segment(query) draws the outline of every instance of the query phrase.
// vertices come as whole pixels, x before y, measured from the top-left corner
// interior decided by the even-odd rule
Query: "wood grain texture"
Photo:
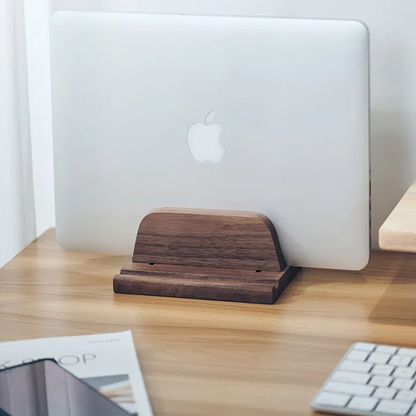
[[[287,267],[281,272],[261,272],[230,269],[196,268],[192,266],[162,265],[156,268],[151,265],[143,263],[130,263],[123,267],[120,274],[115,276],[113,282],[114,293],[122,293],[202,299],[273,304],[281,294],[300,269],[292,267]]]
[[[137,235],[132,262],[122,268],[121,273],[114,276],[113,286],[114,292],[118,293],[176,297],[270,304],[274,303],[299,270],[300,268],[286,267],[275,228],[269,219],[262,214],[211,210],[197,210],[165,208],[153,211],[141,221]]]
[[[207,267],[272,271],[282,271],[285,265],[275,229],[271,222],[266,216],[256,213],[166,208],[153,211],[143,219],[139,227],[133,257],[133,262],[194,266],[199,267]]]
[[[383,250],[394,251],[398,251],[416,253],[416,182],[414,182],[397,205],[381,227],[379,231],[379,245]]]
[[[65,252],[56,245],[53,231],[49,231],[0,270],[0,341],[132,330],[136,348],[153,408],[156,416],[300,416],[313,414],[308,405],[311,399],[350,345],[357,341],[393,344],[416,348],[416,256],[404,253],[377,252],[372,255],[368,268],[358,272],[302,269],[275,305],[220,302],[174,298],[113,294],[111,279],[128,257],[91,253]]]

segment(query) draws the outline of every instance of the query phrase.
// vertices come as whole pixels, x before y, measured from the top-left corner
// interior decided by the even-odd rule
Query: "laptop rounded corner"
[[[67,242],[66,238],[62,236],[62,235],[59,231],[59,227],[57,227],[56,230],[56,241],[59,247],[64,250],[68,250],[70,249],[70,245]]]
[[[353,271],[360,271],[366,268],[369,263],[370,259],[371,252],[369,249],[367,252],[362,254],[361,256],[357,257],[357,260],[351,269]]]
[[[369,39],[370,37],[370,29],[367,23],[362,20],[358,19],[355,19],[351,21],[357,26],[358,29],[361,29],[361,32],[366,39]]]
[[[50,16],[50,20],[51,24],[57,20],[61,19],[61,18],[67,14],[67,12],[63,10],[56,10],[58,11],[54,11]]]

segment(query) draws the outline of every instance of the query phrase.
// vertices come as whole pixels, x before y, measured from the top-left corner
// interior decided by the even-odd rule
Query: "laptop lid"
[[[368,32],[360,22],[350,21],[79,12],[59,12],[52,18],[52,75],[57,238],[64,248],[131,254],[139,221],[151,210],[158,207],[206,208],[260,212],[268,216],[275,224],[288,265],[360,270],[366,263],[369,255],[368,50]]]

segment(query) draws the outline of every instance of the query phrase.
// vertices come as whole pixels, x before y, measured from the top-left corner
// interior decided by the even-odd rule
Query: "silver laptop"
[[[350,21],[78,12],[60,12],[53,15],[51,40],[57,236],[63,248],[131,254],[140,220],[151,210],[158,207],[208,208],[259,212],[268,216],[276,227],[287,262],[295,266],[347,269],[360,269],[367,264],[369,253],[369,155],[368,32],[362,23]]]

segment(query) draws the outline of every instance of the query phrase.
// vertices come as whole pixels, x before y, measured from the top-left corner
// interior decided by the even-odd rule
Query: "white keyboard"
[[[357,343],[352,345],[348,351],[312,401],[310,406],[316,411],[329,413],[351,415],[385,415],[416,416],[416,349],[365,343]]]

